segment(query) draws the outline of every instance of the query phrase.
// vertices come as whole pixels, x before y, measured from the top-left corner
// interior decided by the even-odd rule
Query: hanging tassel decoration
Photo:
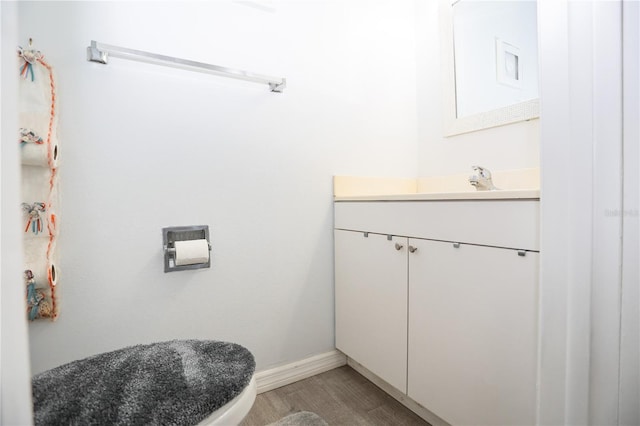
[[[31,81],[34,82],[34,75],[33,66],[37,61],[42,59],[43,57],[42,53],[32,48],[32,39],[29,39],[29,49],[24,49],[18,45],[18,54],[24,61],[20,68],[20,73],[23,78],[27,79],[30,74],[31,77]]]
[[[40,145],[44,143],[43,139],[39,136],[33,131],[29,129],[24,128],[20,128],[19,131],[20,135],[19,142],[21,147],[22,147],[29,143]]]
[[[40,202],[36,202],[31,205],[27,203],[22,203],[23,210],[27,215],[28,220],[24,232],[28,232],[30,226],[32,233],[37,234],[43,231],[43,226],[42,221],[41,214],[45,212],[46,208],[45,203]]]
[[[36,288],[36,285],[33,273],[31,270],[25,270],[24,274],[27,287],[27,305],[28,317],[30,321],[35,320],[38,316],[40,305],[44,298],[44,294]]]

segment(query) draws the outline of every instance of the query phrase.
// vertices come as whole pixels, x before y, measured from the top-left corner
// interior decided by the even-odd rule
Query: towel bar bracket
[[[277,83],[271,82],[268,83],[270,88],[271,92],[282,93],[286,87],[286,80],[287,79],[283,78],[281,83]]]
[[[94,62],[104,64],[108,64],[108,53],[99,49],[98,49],[96,41],[92,41],[90,46],[87,47],[87,61]]]

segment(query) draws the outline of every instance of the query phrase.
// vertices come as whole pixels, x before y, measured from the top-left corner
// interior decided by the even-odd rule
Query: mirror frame
[[[456,111],[456,91],[453,23],[453,0],[440,0],[439,9],[440,19],[441,61],[443,112],[444,135],[448,137],[494,127],[539,118],[539,98],[476,114],[464,117],[458,118]]]

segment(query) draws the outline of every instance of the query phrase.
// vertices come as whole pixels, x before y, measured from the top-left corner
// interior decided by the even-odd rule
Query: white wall
[[[481,165],[493,170],[503,170],[539,167],[539,120],[533,120],[450,137],[443,137],[443,113],[442,92],[444,88],[444,82],[441,75],[440,38],[438,0],[428,0],[416,2],[417,73],[419,77],[417,81],[418,111],[418,170],[420,176],[433,176],[471,172],[470,165]]]
[[[33,370],[37,372],[81,357],[129,345],[176,338],[224,339],[242,343],[255,353],[260,369],[334,349],[333,312],[332,174],[415,176],[416,128],[414,1],[408,0],[344,1],[285,1],[268,3],[273,11],[259,10],[237,2],[24,2],[19,5],[20,40],[30,37],[57,71],[61,150],[60,318],[56,323],[36,322],[30,328]],[[288,78],[288,86],[283,94],[270,94],[266,86],[116,59],[106,66],[86,62],[84,50],[91,40]],[[165,274],[163,270],[161,228],[169,225],[209,224],[214,252],[211,269]]]

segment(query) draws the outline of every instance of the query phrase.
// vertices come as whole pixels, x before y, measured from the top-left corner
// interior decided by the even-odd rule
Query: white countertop
[[[449,200],[487,200],[540,199],[540,190],[526,189],[528,190],[507,190],[450,192],[435,192],[415,193],[393,194],[365,195],[337,196],[333,198],[336,202],[345,201],[426,201]]]

